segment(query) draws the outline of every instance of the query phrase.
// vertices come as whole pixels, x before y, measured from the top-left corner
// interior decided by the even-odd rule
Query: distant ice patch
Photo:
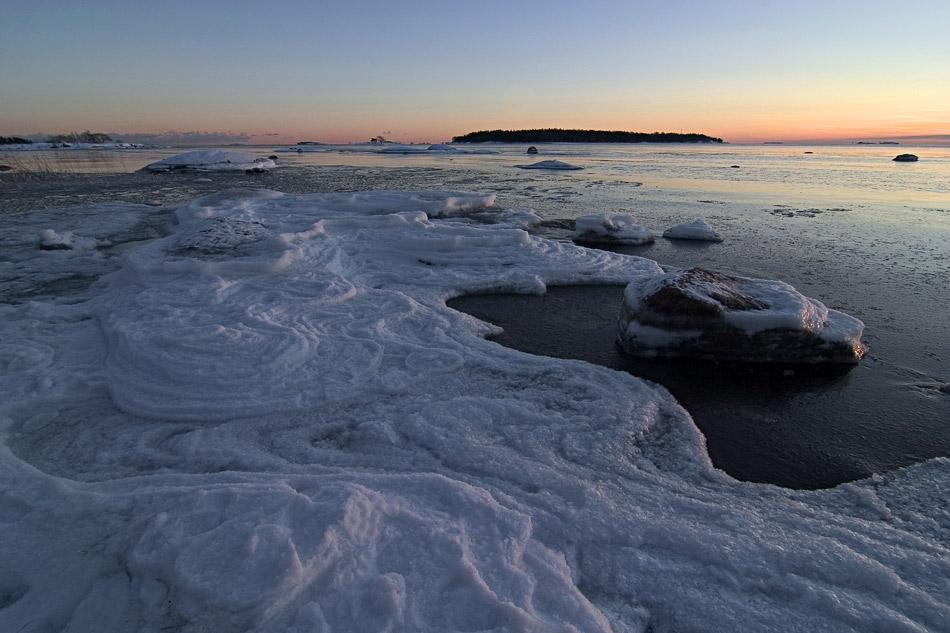
[[[545,160],[536,163],[524,165],[517,165],[515,166],[524,169],[537,169],[560,170],[578,170],[583,169],[583,167],[557,160]]]
[[[196,150],[175,155],[150,164],[144,167],[141,171],[175,171],[179,170],[202,171],[220,171],[276,168],[276,163],[270,158],[260,158],[250,153],[220,150]]]

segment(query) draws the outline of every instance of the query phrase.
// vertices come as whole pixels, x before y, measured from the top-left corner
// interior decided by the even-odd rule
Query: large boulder
[[[789,363],[857,363],[866,351],[861,342],[864,324],[855,318],[828,308],[819,301],[805,297],[783,282],[745,278],[694,268],[687,270],[680,270],[633,282],[626,287],[619,325],[619,342],[624,351],[635,356],[691,357],[714,360]]]
[[[196,150],[172,156],[150,164],[144,167],[139,171],[158,172],[185,171],[224,171],[245,170],[260,171],[275,167],[273,159],[257,157],[253,154],[242,152],[222,150]]]

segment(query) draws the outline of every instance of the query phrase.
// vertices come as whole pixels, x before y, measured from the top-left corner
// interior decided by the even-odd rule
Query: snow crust
[[[654,238],[652,231],[644,226],[637,225],[633,216],[625,214],[612,214],[607,213],[580,216],[576,220],[575,240],[586,242],[601,242],[638,245],[653,242]]]
[[[672,227],[663,232],[663,237],[671,239],[685,239],[705,241],[722,242],[724,238],[716,231],[703,219],[697,219],[697,220]]]
[[[99,249],[36,250],[42,230],[112,242],[159,211],[142,205],[102,205],[6,216],[0,230],[5,298],[69,270],[100,278],[84,293],[0,303],[0,525],[0,631],[202,631],[940,631],[950,622],[950,461],[944,459],[824,492],[799,492],[735,481],[710,467],[701,436],[683,409],[661,387],[587,363],[526,355],[483,340],[494,327],[447,308],[444,300],[461,293],[498,290],[541,293],[548,284],[625,282],[663,273],[653,261],[536,238],[524,230],[537,218],[529,210],[495,208],[493,195],[452,192],[372,192],[291,196],[262,190],[231,190],[181,205],[167,235],[111,256]]]
[[[270,159],[257,157],[253,154],[243,152],[220,150],[196,150],[175,155],[147,165],[142,169],[148,171],[161,171],[179,169],[185,169],[195,171],[221,171],[276,167],[276,163]]]

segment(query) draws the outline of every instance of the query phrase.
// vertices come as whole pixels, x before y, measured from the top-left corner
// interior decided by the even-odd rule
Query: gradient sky
[[[0,0],[0,135],[94,131],[129,133],[197,130],[246,134],[267,143],[307,140],[334,142],[364,141],[379,134],[396,141],[437,142],[474,130],[548,127],[705,133],[733,142],[878,139],[914,135],[950,135],[950,3],[946,0],[731,0],[611,0],[503,0],[190,0],[184,3],[129,0]]]

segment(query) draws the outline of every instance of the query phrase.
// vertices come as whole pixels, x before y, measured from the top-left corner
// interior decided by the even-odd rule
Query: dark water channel
[[[504,328],[504,333],[492,339],[500,344],[532,354],[588,361],[663,384],[687,410],[705,437],[713,464],[738,479],[800,489],[824,488],[950,454],[946,414],[950,397],[933,386],[895,384],[873,358],[865,358],[857,367],[720,363],[691,360],[636,359],[621,352],[616,343],[616,323],[622,299],[623,286],[552,286],[545,296],[506,294],[466,296],[451,300],[448,306]]]

